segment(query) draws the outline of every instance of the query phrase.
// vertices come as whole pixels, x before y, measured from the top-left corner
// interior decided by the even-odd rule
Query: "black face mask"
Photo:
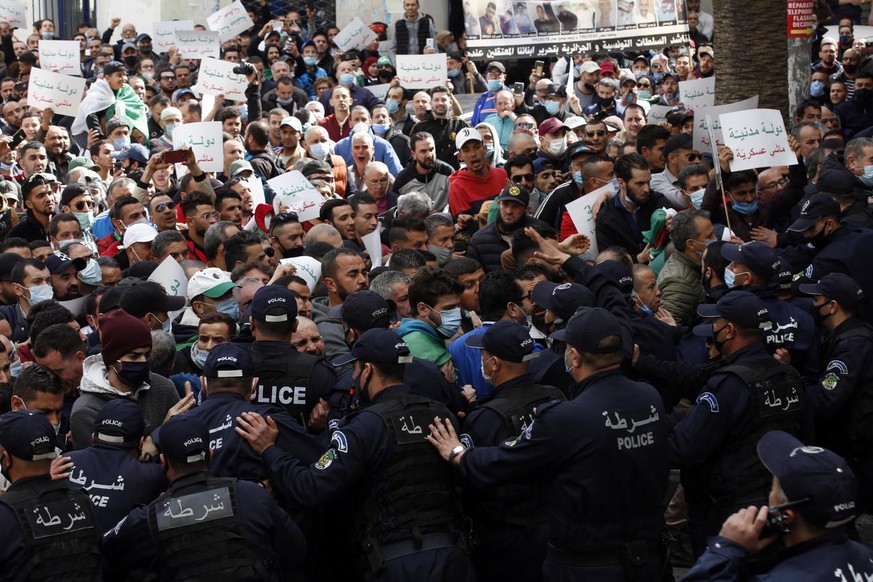
[[[129,68],[133,68],[136,65],[138,61],[138,57],[136,56],[127,56],[122,58],[125,65]]]
[[[823,248],[826,244],[829,236],[826,232],[826,225],[822,230],[808,240],[815,248],[819,249]]]
[[[866,105],[873,101],[873,90],[869,89],[860,89],[855,91],[854,99],[857,103]]]
[[[585,82],[584,85],[584,86],[588,91],[593,92],[595,91],[595,87],[593,84]]]
[[[858,67],[856,64],[844,64],[843,67],[845,72],[850,74],[854,74],[857,71]]]
[[[818,327],[822,327],[824,323],[827,319],[833,315],[829,313],[827,314],[822,314],[820,309],[828,304],[824,304],[817,306],[813,304],[809,311]]]
[[[722,349],[725,342],[724,341],[720,341],[716,339],[721,332],[726,328],[728,324],[717,330],[713,329],[713,335],[711,339],[711,342],[715,347],[719,354],[723,354]]]
[[[283,258],[298,257],[303,256],[304,251],[304,247],[296,247],[289,249],[279,244],[283,257]]]
[[[363,368],[362,371],[354,381],[354,388],[358,401],[361,406],[365,406],[369,404],[371,400],[368,392],[368,388],[371,378],[370,376],[362,385],[361,382],[361,377],[363,374]]]

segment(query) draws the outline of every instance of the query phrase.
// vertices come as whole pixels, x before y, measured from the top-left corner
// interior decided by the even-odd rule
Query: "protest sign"
[[[446,84],[447,74],[447,65],[446,54],[440,53],[420,55],[397,55],[396,63],[397,73],[401,87],[412,89],[424,89]]]
[[[339,51],[344,52],[365,47],[378,37],[376,34],[356,16],[353,20],[348,23],[334,38],[333,41]]]
[[[302,256],[298,257],[293,257],[280,260],[280,264],[293,264],[296,270],[294,274],[301,277],[306,281],[310,291],[314,293],[317,285],[321,277],[321,262],[314,258],[307,256]]]
[[[594,208],[596,201],[604,195],[613,193],[613,187],[610,185],[606,185],[579,198],[570,203],[566,204],[566,210],[569,214],[578,232],[587,236],[590,240],[590,247],[586,254],[595,257],[598,253],[596,238]]]
[[[224,167],[222,131],[222,124],[217,121],[212,122],[204,122],[188,123],[177,127],[173,134],[173,142],[175,150],[191,146],[198,164],[204,172],[222,172]]]
[[[361,241],[364,243],[365,249],[371,261],[371,270],[376,267],[382,266],[382,251],[381,234],[378,227],[377,229],[370,233],[361,237]]]
[[[778,110],[766,109],[755,109],[722,114],[719,117],[724,141],[734,154],[729,166],[732,172],[750,169],[774,166],[789,166],[797,163],[796,156],[788,144],[787,136],[781,114]]]
[[[686,109],[697,111],[704,107],[713,107],[715,98],[715,76],[705,78],[679,82],[679,96]]]
[[[705,108],[695,111],[694,122],[693,141],[694,149],[700,151],[706,151],[711,149],[711,143],[708,132],[709,128],[705,117],[709,116],[712,120],[712,132],[716,140],[715,147],[720,147],[725,145],[722,136],[721,126],[718,118],[720,114],[757,108],[758,100],[758,96],[755,96],[735,103]]]
[[[66,75],[81,76],[81,65],[78,41],[73,40],[69,41],[63,40],[41,40],[38,46],[39,60],[41,69]]]
[[[187,289],[188,279],[182,266],[171,256],[167,256],[153,272],[147,280],[159,283],[164,289],[168,295],[175,296],[179,296],[187,298]],[[171,316],[172,319],[179,312],[175,312]]]
[[[177,20],[175,21],[161,21],[153,23],[153,33],[152,37],[153,51],[156,53],[166,53],[176,42],[174,33],[177,31],[190,31],[194,29],[194,22],[191,20]]]
[[[387,93],[391,86],[389,82],[384,84],[382,84],[367,86],[367,89],[375,96],[377,100],[384,102],[386,98]]]
[[[664,105],[652,104],[647,115],[647,125],[656,125],[666,121],[666,114],[673,108],[670,106]]]
[[[301,222],[311,220],[318,217],[320,209],[324,202],[324,198],[299,171],[291,171],[271,179],[267,183],[275,193],[273,201],[274,210],[276,214],[286,211],[295,212]]]
[[[232,39],[232,38],[254,26],[254,24],[249,17],[245,8],[240,0],[235,0],[233,3],[225,7],[210,15],[207,19],[207,25],[209,29],[218,32],[222,42]]]
[[[24,3],[13,0],[2,0],[0,3],[0,21],[9,23],[12,27],[20,29],[27,29],[26,15]]]
[[[202,59],[207,57],[217,59],[220,57],[220,48],[219,33],[212,31],[183,30],[174,32],[174,43],[179,53],[180,58]]]
[[[244,75],[238,75],[232,72],[236,63],[210,58],[206,58],[201,61],[200,70],[196,87],[191,87],[196,91],[215,96],[223,95],[226,101],[235,101],[245,99],[245,91],[248,86],[248,81]]]
[[[688,27],[684,12],[676,8],[679,2],[635,2],[626,0],[570,3],[545,1],[541,2],[526,2],[498,3],[499,12],[492,0],[468,0],[463,3],[468,58],[475,60],[558,57],[582,54],[639,53],[649,48],[660,50],[665,46],[686,46],[689,41]]]
[[[27,104],[42,110],[50,107],[57,114],[71,116],[75,116],[78,111],[84,94],[86,81],[82,78],[56,73],[33,67],[30,74],[28,86]]]

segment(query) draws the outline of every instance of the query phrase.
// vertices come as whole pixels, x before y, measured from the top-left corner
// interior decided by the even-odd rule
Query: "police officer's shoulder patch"
[[[315,464],[315,469],[323,470],[329,467],[336,458],[336,453],[334,449],[330,449],[324,453]]]
[[[836,373],[830,372],[822,379],[821,384],[825,390],[832,391],[837,385],[839,378]]]
[[[704,392],[699,395],[695,402],[696,404],[700,405],[707,404],[711,412],[715,413],[719,413],[719,404],[717,399],[713,393],[709,392]]]
[[[339,430],[333,432],[331,439],[331,444],[336,446],[335,447],[338,452],[344,453],[348,452],[348,441],[344,433]]]
[[[843,361],[839,360],[831,360],[826,367],[826,371],[829,372],[834,371],[840,374],[844,375],[848,374],[848,367]]]

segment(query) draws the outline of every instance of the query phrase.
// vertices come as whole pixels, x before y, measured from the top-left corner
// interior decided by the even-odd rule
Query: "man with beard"
[[[873,72],[859,71],[855,79],[855,90],[853,98],[845,101],[835,106],[834,113],[840,118],[843,128],[850,136],[873,125]]]
[[[292,166],[305,157],[306,151],[300,144],[303,128],[299,119],[293,115],[283,119],[279,125],[279,129],[281,144],[281,148],[276,154],[281,166],[285,168]]]
[[[324,357],[326,349],[323,337],[321,335],[315,322],[307,317],[298,315],[297,320],[297,330],[292,334],[291,343],[299,352],[321,357]]]
[[[212,200],[205,194],[195,191],[182,201],[182,207],[188,229],[184,232],[193,257],[205,263],[207,259],[204,248],[204,237],[207,230],[211,225],[218,221],[219,213],[215,210]]]
[[[323,223],[327,223],[333,226],[340,234],[343,240],[355,240],[355,219],[354,212],[350,203],[344,199],[333,199],[325,202],[320,211],[319,220]]]
[[[451,214],[456,217],[465,214],[472,214],[478,210],[481,201],[491,198],[505,186],[507,178],[506,172],[502,169],[493,167],[486,160],[482,135],[476,129],[464,128],[457,135],[455,139],[459,160],[465,163],[465,168],[451,175],[449,189],[449,203]]]
[[[304,240],[304,230],[299,221],[297,214],[290,212],[284,212],[275,216],[270,223],[270,238],[271,244],[277,255],[276,260],[281,259],[300,256],[303,254]]]
[[[452,166],[436,158],[435,152],[436,148],[433,136],[425,132],[416,132],[410,138],[410,147],[414,161],[402,170],[397,176],[393,187],[395,192],[400,196],[410,192],[425,192],[433,201],[433,207],[439,211],[443,210],[448,203],[449,176],[454,172]]]
[[[322,272],[323,282],[327,292],[327,297],[314,298],[312,302],[312,311],[313,317],[324,339],[328,358],[348,351],[341,320],[330,315],[330,310],[343,303],[348,296],[367,287],[367,277],[363,258],[355,251],[347,248],[333,249],[322,258]]]
[[[50,221],[54,213],[55,200],[51,183],[44,174],[33,174],[24,180],[22,187],[22,197],[24,201],[24,205],[27,210],[24,220],[10,230],[6,238],[21,237],[29,242],[37,240],[46,240]]]
[[[460,148],[456,146],[456,136],[460,134],[462,129],[470,127],[466,121],[451,115],[451,94],[446,87],[441,86],[431,89],[431,94],[432,119],[422,119],[412,127],[411,135],[421,132],[429,133],[433,138],[436,145],[437,158],[457,170],[460,166],[457,154]]]
[[[81,297],[79,281],[76,274],[85,267],[85,261],[81,259],[72,260],[65,254],[59,251],[56,251],[48,256],[44,261],[51,274],[51,283],[53,290],[54,298],[60,301],[65,301]]]
[[[478,231],[471,239],[467,249],[467,256],[481,263],[486,273],[502,269],[501,254],[511,247],[506,241],[517,231],[540,222],[528,215],[526,211],[529,204],[530,196],[529,190],[524,185],[510,184],[504,188],[497,200],[499,212],[495,221]]]

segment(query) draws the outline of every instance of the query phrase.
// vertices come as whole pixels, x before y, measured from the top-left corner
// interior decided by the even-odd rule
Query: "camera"
[[[247,76],[255,73],[255,67],[250,63],[246,61],[241,61],[239,64],[233,67],[232,71],[234,74],[243,75]]]

